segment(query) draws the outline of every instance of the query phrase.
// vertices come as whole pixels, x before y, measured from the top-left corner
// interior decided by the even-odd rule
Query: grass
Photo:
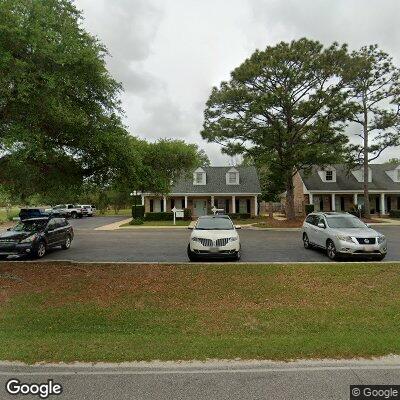
[[[8,221],[8,217],[7,212],[5,208],[0,208],[0,224]],[[18,216],[20,209],[16,207],[12,207],[14,208],[11,208],[9,216],[12,218]]]
[[[393,353],[400,354],[400,264],[364,263],[359,264],[269,265],[104,265],[29,263],[1,263],[0,271],[0,360],[43,361],[88,361],[173,360],[217,358],[269,359],[317,358],[328,357],[341,358],[378,356]]]
[[[97,215],[102,216],[124,216],[131,217],[132,215],[132,210],[130,209],[122,209],[117,212],[114,212],[116,211],[112,209],[110,210],[105,210],[102,214],[98,209]]]
[[[125,227],[150,226],[174,226],[173,221],[143,221],[145,222],[141,225],[130,225],[130,223],[126,223],[121,225],[121,227]],[[187,226],[189,225],[191,221],[177,220],[176,221],[176,226]]]

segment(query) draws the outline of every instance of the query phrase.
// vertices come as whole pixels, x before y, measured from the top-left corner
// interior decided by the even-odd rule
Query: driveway
[[[55,250],[48,254],[44,259],[83,261],[120,261],[143,262],[187,262],[186,249],[190,233],[187,229],[150,229],[103,231],[95,231],[96,227],[121,220],[127,217],[95,217],[71,221],[75,229],[75,239],[70,250],[66,251]],[[242,262],[268,262],[329,261],[324,253],[317,250],[304,250],[299,231],[260,231],[243,229],[239,231],[242,244]],[[380,226],[375,228],[387,236],[388,240],[389,252],[385,260],[390,261],[400,261],[400,226]]]

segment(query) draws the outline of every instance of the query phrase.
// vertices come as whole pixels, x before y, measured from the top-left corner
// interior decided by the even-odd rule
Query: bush
[[[189,208],[185,208],[184,211],[184,219],[185,221],[189,221],[192,220],[192,210]]]
[[[147,221],[172,221],[173,219],[173,212],[153,212],[151,213],[145,213],[144,219]]]
[[[144,218],[144,205],[135,205],[137,206],[132,206],[132,218],[135,219],[139,218],[142,219]]]
[[[144,222],[142,218],[134,218],[128,223],[131,225],[142,225]]]
[[[310,214],[310,213],[314,212],[315,206],[314,208],[314,204],[306,204],[305,207],[305,211],[306,215]]]
[[[391,210],[389,213],[390,217],[395,218],[400,218],[400,210]]]
[[[249,213],[228,213],[229,217],[232,219],[247,219],[251,218],[251,214]]]

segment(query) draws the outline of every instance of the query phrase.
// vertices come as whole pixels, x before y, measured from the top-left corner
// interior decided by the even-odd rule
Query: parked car
[[[96,208],[94,206],[90,205],[82,205],[81,207],[87,211],[87,216],[89,217],[93,217],[95,214]]]
[[[194,261],[200,258],[227,258],[236,260],[240,260],[240,249],[241,251],[240,239],[237,231],[240,227],[234,225],[229,216],[223,215],[212,215],[199,217],[194,227],[188,229],[193,229],[187,249],[187,253],[190,261]]]
[[[87,211],[81,206],[80,205],[68,204],[60,204],[55,206],[49,211],[52,211],[58,213],[66,218],[82,218],[82,217],[87,215]]]
[[[308,215],[303,223],[302,236],[304,247],[307,249],[314,247],[325,249],[329,258],[334,260],[341,256],[368,256],[373,257],[378,260],[383,260],[387,253],[387,241],[385,236],[371,228],[355,216],[348,213],[328,212],[315,212]]]
[[[32,218],[22,220],[15,226],[0,234],[0,258],[4,259],[11,255],[25,255],[37,258],[42,258],[46,253],[49,248],[60,246],[65,250],[70,248],[74,235],[73,229],[65,218],[56,218],[52,216],[48,217]]]

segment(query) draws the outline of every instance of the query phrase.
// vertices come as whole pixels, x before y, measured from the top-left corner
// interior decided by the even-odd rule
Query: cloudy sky
[[[394,56],[396,62],[400,64],[400,26],[397,21],[400,14],[400,0],[184,0],[76,0],[76,5],[83,11],[85,27],[106,45],[111,55],[108,62],[112,75],[125,86],[122,98],[126,124],[134,135],[152,140],[167,137],[179,138],[191,142],[195,142],[208,153],[213,165],[223,165],[234,161],[220,153],[220,146],[203,141],[199,133],[202,125],[204,105],[212,87],[229,78],[229,73],[256,49],[262,49],[283,40],[288,41],[305,36],[329,44],[335,41],[348,43],[354,49],[366,44],[376,43],[384,50]],[[382,160],[400,153],[398,148],[386,152]]]

